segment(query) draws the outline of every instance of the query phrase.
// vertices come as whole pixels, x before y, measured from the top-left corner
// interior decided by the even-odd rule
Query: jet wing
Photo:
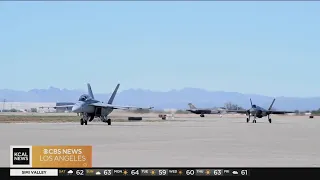
[[[245,114],[249,111],[247,110],[225,110],[226,113],[232,112],[236,113]]]
[[[66,108],[73,107],[73,105],[64,105],[60,106],[46,106],[48,107],[42,106],[38,108],[55,108],[53,109],[60,108]]]
[[[109,104],[103,103],[93,103],[89,105],[93,106],[102,107],[116,109],[128,110],[131,109],[153,109],[154,107],[143,108],[143,107],[127,106],[122,106]]]
[[[271,110],[267,111],[270,113],[268,114],[285,114],[290,113],[294,113],[296,112],[288,111],[280,111],[274,110],[276,111]]]

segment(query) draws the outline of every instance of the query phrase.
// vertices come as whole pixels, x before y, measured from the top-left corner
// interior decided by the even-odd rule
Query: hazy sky
[[[122,83],[119,90],[138,88],[162,91],[187,87],[260,94],[272,96],[320,96],[319,70],[320,64],[320,2],[160,2],[109,2],[0,2],[0,32],[1,89],[29,90],[33,88],[47,88],[51,86],[72,89],[86,89],[86,83],[90,82],[95,93],[111,92],[118,82]]]

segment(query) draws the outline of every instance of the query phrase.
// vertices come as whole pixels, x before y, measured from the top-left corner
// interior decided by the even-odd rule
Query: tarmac
[[[82,126],[78,123],[17,123],[0,124],[1,141],[0,148],[0,167],[9,167],[9,155],[10,145],[93,145],[93,166],[98,167],[320,167],[320,118],[310,119],[306,116],[272,116],[273,121],[270,125],[266,118],[257,119],[257,123],[246,123],[245,116],[240,118],[224,117],[186,118],[186,117],[154,122],[139,121],[135,122],[115,122],[110,126],[101,122],[90,123],[86,126]]]

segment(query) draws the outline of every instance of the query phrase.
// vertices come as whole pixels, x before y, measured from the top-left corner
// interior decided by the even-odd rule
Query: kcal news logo
[[[10,167],[32,167],[32,146],[11,146],[10,149]]]

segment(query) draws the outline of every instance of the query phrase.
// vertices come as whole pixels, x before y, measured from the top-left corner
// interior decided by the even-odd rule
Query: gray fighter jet
[[[252,104],[252,101],[250,97],[251,108],[247,110],[227,110],[227,112],[233,112],[245,114],[248,116],[247,119],[247,124],[250,120],[250,117],[253,116],[254,116],[253,123],[256,123],[256,118],[261,118],[267,116],[268,118],[269,123],[272,123],[272,121],[270,117],[271,114],[280,114],[293,113],[295,112],[287,111],[282,111],[272,110],[272,107],[275,101],[275,99],[274,98],[270,106],[267,110],[261,107],[254,104]]]
[[[188,105],[190,109],[185,110],[195,114],[200,114],[200,117],[205,117],[204,113],[205,114],[218,114],[222,115],[221,114],[226,112],[226,109],[224,107],[216,108],[211,108],[213,109],[207,108],[196,108],[192,103],[188,103]]]
[[[112,105],[114,99],[119,88],[120,84],[117,85],[108,102],[106,103],[101,102],[95,99],[90,85],[89,83],[87,84],[88,88],[88,94],[85,94],[81,95],[77,102],[74,105],[58,106],[55,107],[72,107],[72,112],[78,113],[82,116],[80,120],[80,124],[83,125],[87,125],[88,120],[90,122],[96,117],[100,118],[102,122],[105,122],[109,124],[107,125],[111,125],[111,119],[107,116],[115,109],[120,109],[124,110],[135,109],[151,109],[154,107],[145,108],[130,106],[126,106]]]

